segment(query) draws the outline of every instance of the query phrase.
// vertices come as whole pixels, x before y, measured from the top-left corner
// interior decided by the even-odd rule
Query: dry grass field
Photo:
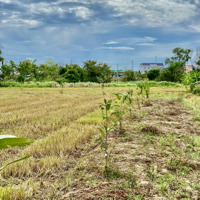
[[[97,128],[102,122],[99,106],[103,99],[101,88],[13,88],[0,88],[0,126],[1,134],[10,134],[22,137],[33,139],[34,143],[27,147],[21,148],[11,148],[4,150],[0,150],[2,165],[13,159],[26,155],[32,155],[29,159],[10,165],[1,172],[1,182],[0,199],[7,199],[109,199],[200,199],[200,97],[185,93],[184,88],[162,87],[164,88],[151,88],[150,98],[151,103],[147,105],[142,105],[140,110],[136,105],[132,118],[126,116],[124,122],[125,134],[119,135],[115,129],[109,137],[109,144],[112,149],[112,156],[110,162],[113,170],[109,178],[105,178],[103,173],[104,165],[104,157],[98,142],[99,133]],[[114,98],[113,92],[126,92],[128,88],[105,88],[106,98]]]

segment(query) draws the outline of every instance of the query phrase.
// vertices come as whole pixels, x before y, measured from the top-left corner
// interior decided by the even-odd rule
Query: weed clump
[[[141,129],[141,132],[144,133],[149,133],[156,134],[160,134],[161,132],[158,128],[152,125],[148,125],[150,126],[146,126]]]

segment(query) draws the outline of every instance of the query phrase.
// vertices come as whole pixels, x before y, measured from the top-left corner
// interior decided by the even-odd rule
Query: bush
[[[18,75],[16,79],[17,81],[18,82],[23,83],[25,80],[24,76],[20,75]]]
[[[36,88],[51,87],[55,87],[59,85],[57,83],[53,81],[48,81],[50,82],[26,82],[22,83],[16,82],[0,82],[0,87],[21,87],[32,88]]]
[[[159,69],[151,69],[151,70],[147,72],[147,78],[150,80],[154,80],[159,77],[160,73],[161,70]]]

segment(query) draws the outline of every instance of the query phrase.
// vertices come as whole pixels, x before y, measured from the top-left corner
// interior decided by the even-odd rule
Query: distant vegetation
[[[140,71],[136,72],[129,70],[124,71],[122,77],[116,77],[116,73],[112,72],[111,68],[108,64],[104,63],[97,63],[96,61],[90,60],[84,62],[82,67],[76,64],[72,64],[63,66],[58,66],[52,61],[48,61],[45,63],[40,65],[36,65],[36,60],[32,61],[30,60],[20,61],[18,65],[14,61],[10,61],[9,64],[2,64],[0,72],[0,87],[20,87],[22,85],[17,83],[23,83],[25,87],[52,87],[57,84],[62,85],[68,83],[93,82],[91,83],[109,83],[115,81],[120,82],[139,81],[147,79],[155,81],[165,81],[161,84],[168,82],[184,82],[185,85],[184,77],[192,76],[196,73],[196,79],[192,78],[194,82],[200,81],[200,71],[195,69],[195,72],[191,72],[186,75],[185,70],[185,66],[187,62],[191,59],[190,55],[191,51],[190,49],[175,48],[173,51],[173,56],[170,58],[166,58],[165,63],[168,67],[162,69],[153,69],[143,74]],[[3,62],[2,52],[0,49],[0,62],[4,63]],[[200,67],[200,57],[196,64]]]

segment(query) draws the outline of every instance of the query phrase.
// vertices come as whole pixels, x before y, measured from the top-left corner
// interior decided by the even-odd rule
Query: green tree
[[[86,77],[86,81],[93,82],[110,82],[111,80],[111,71],[109,66],[105,63],[98,63],[95,61],[89,60],[85,62],[84,63],[83,69],[85,70]]]
[[[30,75],[32,72],[32,64],[30,60],[26,60],[24,61],[20,61],[20,62],[17,68],[17,72],[19,72],[20,76],[24,77],[24,79],[26,75]]]
[[[31,75],[33,79],[34,77],[35,81],[40,81],[40,75],[39,66],[36,65],[36,61],[38,60],[34,60],[32,63],[32,74]]]
[[[111,82],[112,76],[111,77],[112,73],[110,69],[110,68],[107,63],[100,63],[96,66],[99,68],[100,72],[99,82],[106,83]]]
[[[38,71],[38,76],[40,81],[49,80],[57,80],[55,79],[59,78],[59,70],[55,63],[53,61],[49,60],[50,61],[46,61],[46,63],[40,65]]]
[[[10,68],[11,66],[13,70],[16,71],[17,67],[17,63],[16,65],[15,62],[11,60],[10,63]]]
[[[180,81],[182,76],[184,73],[184,66],[182,62],[174,62],[176,63],[172,63],[168,66],[170,67],[165,68],[161,73],[160,78],[159,76],[159,80],[164,81],[178,82]]]
[[[95,61],[89,60],[85,62],[84,63],[83,69],[86,71],[86,81],[93,82],[99,82],[99,78],[101,74],[100,69],[97,65],[97,62]]]
[[[49,60],[47,62],[46,60],[45,66],[46,64],[46,68],[48,72],[48,78],[47,76],[48,80],[56,80],[56,77],[57,79],[59,75],[58,74],[58,67],[57,66],[53,61]]]
[[[152,69],[148,71],[147,74],[147,78],[150,80],[154,80],[159,77],[160,73],[161,70],[159,69]]]
[[[42,81],[46,80],[48,76],[49,72],[48,74],[48,69],[46,65],[45,64],[41,64],[39,67],[39,72],[38,70],[39,74],[39,80]]]
[[[170,81],[175,82],[180,81],[183,74],[185,70],[185,66],[186,62],[188,62],[191,58],[190,53],[192,52],[191,49],[185,49],[177,47],[178,48],[174,48],[172,52],[174,55],[170,58],[166,58],[165,63],[165,64],[169,64],[169,66],[161,72],[160,80]]]
[[[147,73],[143,74],[139,71],[135,72],[135,77],[136,81],[142,80],[146,78],[146,74]]]
[[[3,80],[7,80],[12,79],[14,74],[14,70],[11,66],[7,65],[3,65],[1,68],[1,75],[0,75]]]
[[[126,70],[124,73],[123,81],[135,81],[136,80],[135,73],[131,70]]]
[[[61,74],[61,76],[66,73],[67,69],[67,68],[62,66],[60,68],[59,66],[58,72],[60,76]]]
[[[63,76],[66,80],[68,82],[79,82],[80,80],[80,75],[77,69],[75,68],[77,67],[69,66],[68,65],[67,70]]]
[[[200,56],[198,61],[196,61],[196,63],[199,67],[200,65]]]
[[[76,64],[72,64],[70,65],[66,65],[65,69],[63,66],[59,71],[59,74],[63,75],[61,76],[65,78],[67,82],[83,82],[85,78],[85,73],[84,69],[83,69],[79,66]]]
[[[1,61],[3,64],[4,59],[1,55],[2,55],[2,51],[0,47],[0,63]]]
[[[193,51],[190,49],[185,49],[177,47],[178,48],[174,48],[172,52],[173,52],[174,56],[173,56],[170,58],[166,58],[165,63],[166,64],[171,64],[177,62],[182,62],[185,66],[185,63],[189,61],[191,58],[190,53]]]

